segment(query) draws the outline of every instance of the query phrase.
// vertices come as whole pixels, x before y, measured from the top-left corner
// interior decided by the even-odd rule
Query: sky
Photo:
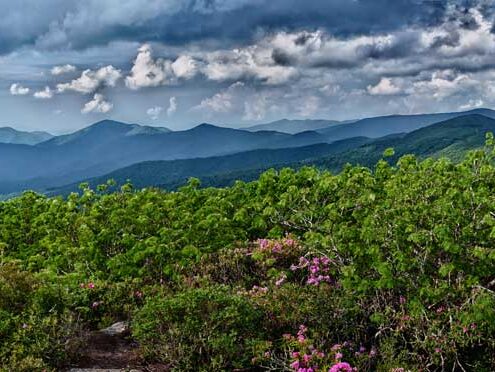
[[[82,0],[0,0],[0,126],[10,126],[23,130],[45,130],[55,134],[71,132],[103,119],[167,127],[176,130],[189,128],[203,122],[234,127],[242,127],[283,118],[302,119],[310,118],[343,120],[382,115],[458,111],[481,107],[495,108],[495,0]]]

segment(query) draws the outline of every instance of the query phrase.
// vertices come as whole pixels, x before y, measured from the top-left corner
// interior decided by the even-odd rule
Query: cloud
[[[477,87],[480,85],[478,81],[474,79],[469,75],[465,74],[459,74],[455,71],[451,70],[443,70],[441,71],[435,71],[429,79],[418,81],[414,83],[412,88],[408,93],[419,95],[425,95],[434,98],[438,100],[442,100],[446,98],[457,94],[461,94],[472,88]]]
[[[43,89],[45,90],[38,91],[33,94],[34,97],[38,99],[49,99],[53,98],[54,94],[54,91],[48,86],[47,86]]]
[[[88,69],[82,72],[80,77],[71,81],[70,83],[62,83],[57,85],[57,92],[62,93],[69,90],[84,94],[88,94],[93,93],[105,86],[114,87],[118,81],[122,76],[121,71],[110,65],[109,66],[103,67],[95,71]]]
[[[0,27],[0,51],[7,52],[33,44],[38,48],[53,49],[65,49],[70,48],[83,49],[117,40],[141,41],[146,40],[163,42],[170,45],[183,45],[190,42],[217,41],[219,45],[242,43],[252,39],[260,30],[273,31],[277,29],[292,31],[305,27],[309,29],[323,29],[331,33],[349,35],[394,30],[413,23],[424,26],[434,23],[446,12],[446,1],[433,1],[417,3],[411,0],[386,0],[364,1],[334,0],[330,1],[314,0],[273,0],[268,4],[262,0],[170,0],[166,1],[148,0],[89,0],[85,1],[71,0],[44,0],[44,8],[35,8],[39,0],[5,1],[2,9],[4,17]],[[25,9],[35,9],[29,17],[23,17]]]
[[[140,47],[129,76],[127,76],[125,81],[127,86],[131,89],[135,90],[148,87],[156,87],[162,85],[166,85],[175,84],[179,78],[189,79],[195,76],[198,71],[197,62],[187,55],[180,56],[174,61],[162,58],[154,59],[152,47],[148,44],[145,44]]]
[[[467,103],[460,106],[459,107],[460,110],[469,110],[482,107],[484,105],[484,101],[480,99],[470,99]]]
[[[369,85],[367,88],[368,93],[371,95],[395,95],[401,93],[401,88],[395,86],[391,79],[387,78],[382,78],[378,84],[374,86]]]
[[[30,89],[21,85],[17,83],[15,83],[10,86],[10,91],[11,95],[25,95],[29,94],[30,90]]]
[[[177,101],[175,96],[173,97],[171,97],[169,101],[169,106],[167,110],[167,116],[171,116],[176,112],[177,108]]]
[[[56,76],[76,71],[76,67],[72,65],[68,64],[65,65],[55,66],[51,69],[51,74],[55,76]]]
[[[94,93],[93,99],[85,104],[81,111],[81,113],[86,114],[94,112],[95,113],[106,113],[110,112],[113,108],[113,104],[105,100],[105,97],[101,94],[96,93],[95,95]]]
[[[157,120],[163,110],[163,107],[159,106],[155,106],[151,108],[150,108],[146,111],[147,115],[153,120]]]
[[[241,82],[236,82],[223,91],[217,93],[211,97],[206,98],[202,100],[200,104],[193,109],[200,110],[204,110],[208,112],[227,113],[233,110],[235,106],[236,93],[246,85]]]

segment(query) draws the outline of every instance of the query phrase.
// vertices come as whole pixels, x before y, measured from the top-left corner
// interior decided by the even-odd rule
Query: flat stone
[[[126,322],[117,322],[109,327],[101,330],[99,332],[109,336],[117,336],[122,335],[128,331],[129,330],[128,323]]]

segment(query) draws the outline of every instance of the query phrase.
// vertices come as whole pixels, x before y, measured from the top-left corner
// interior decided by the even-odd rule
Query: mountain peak
[[[190,130],[194,131],[201,130],[210,130],[227,129],[231,129],[229,128],[224,128],[208,123],[202,123],[198,125],[190,129]]]
[[[111,127],[121,127],[126,126],[131,127],[131,125],[124,123],[112,120],[106,119],[107,120],[102,120],[93,124],[88,127],[87,128],[87,129],[92,128]]]

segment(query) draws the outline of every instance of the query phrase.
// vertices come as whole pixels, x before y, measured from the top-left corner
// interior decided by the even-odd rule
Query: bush
[[[132,324],[133,334],[140,343],[145,355],[171,366],[174,370],[187,371],[210,371],[229,370],[249,366],[255,345],[263,339],[263,314],[246,299],[230,292],[227,287],[219,286],[210,288],[190,289],[173,296],[161,298],[157,297],[150,299],[136,315]]]

